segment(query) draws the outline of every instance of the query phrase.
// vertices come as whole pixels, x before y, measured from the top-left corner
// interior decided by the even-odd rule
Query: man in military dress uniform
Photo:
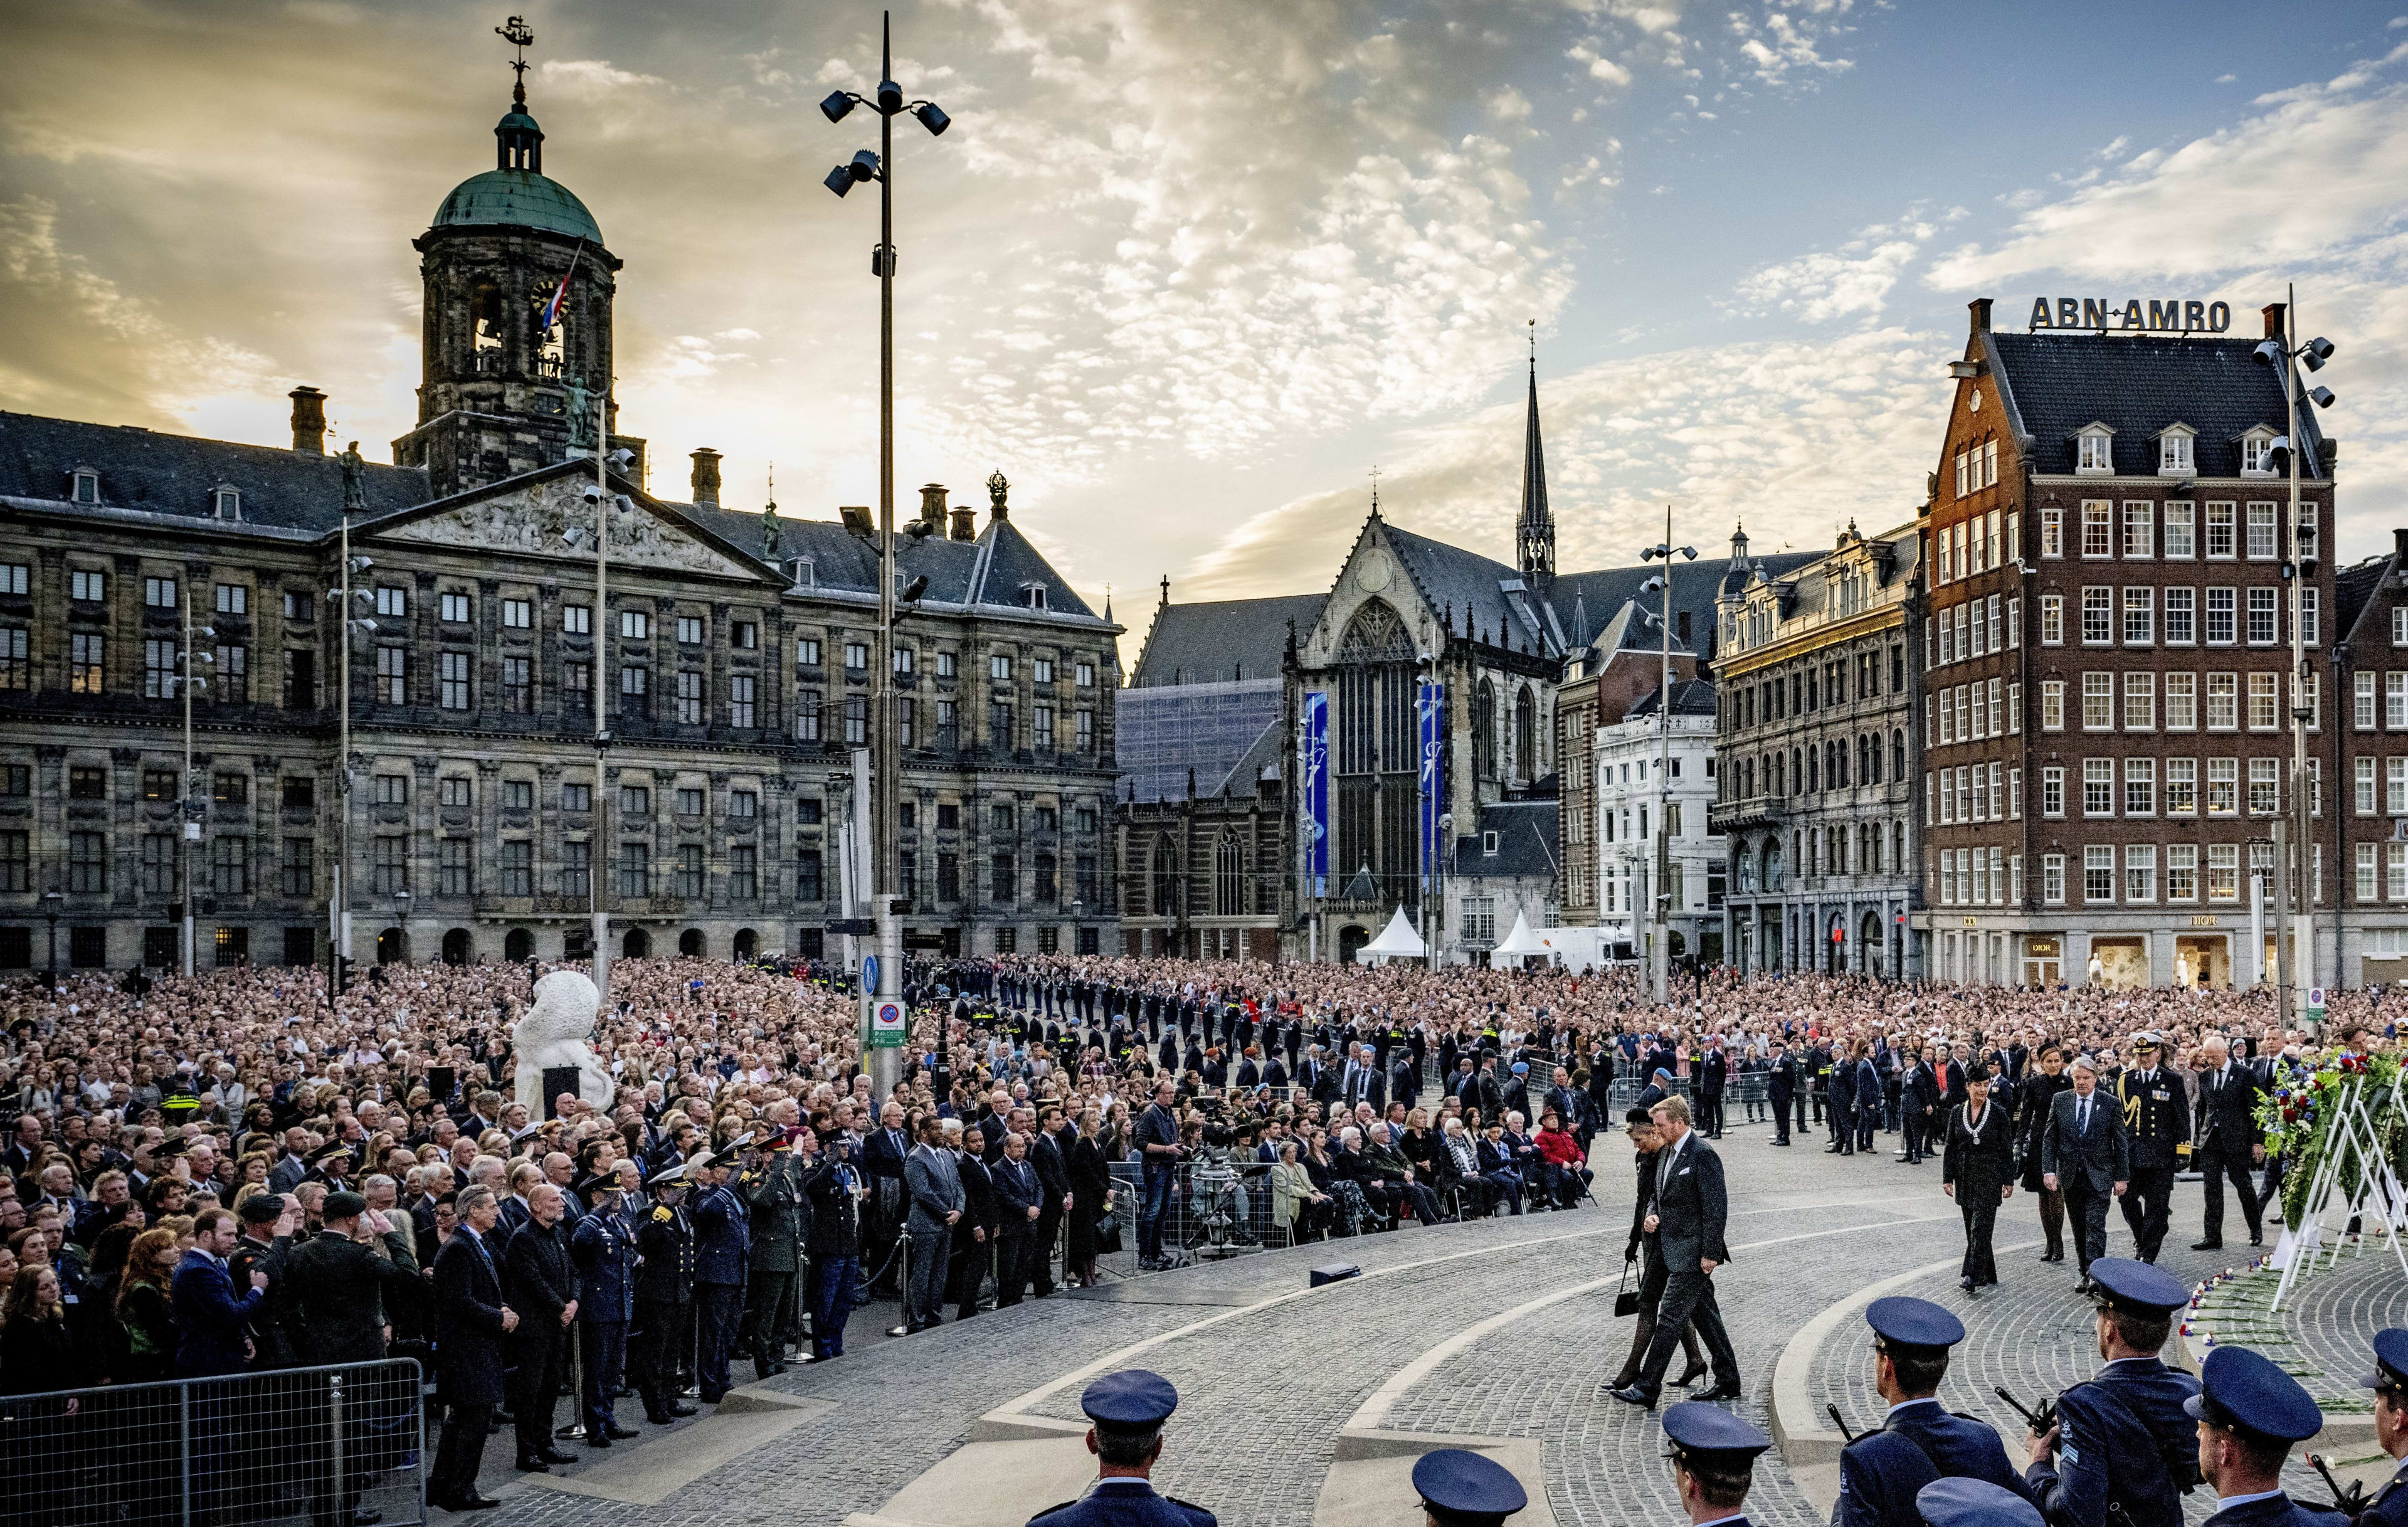
[[[638,1434],[637,1429],[621,1427],[615,1420],[615,1402],[625,1365],[628,1325],[633,1315],[637,1259],[635,1235],[621,1213],[621,1189],[615,1174],[589,1174],[575,1184],[575,1191],[585,1200],[590,1209],[570,1232],[569,1253],[579,1275],[579,1302],[576,1321],[580,1352],[582,1436],[586,1447],[602,1448]]]
[[[2382,1450],[2398,1462],[2392,1474],[2375,1491],[2358,1520],[2358,1527],[2408,1527],[2408,1330],[2391,1328],[2376,1333],[2372,1344],[2376,1361],[2374,1371],[2361,1381],[2361,1386],[2374,1391],[2375,1437]]]
[[[695,1232],[695,1281],[696,1375],[702,1402],[716,1405],[731,1386],[730,1358],[744,1306],[744,1290],[751,1253],[749,1217],[744,1201],[727,1186],[738,1152],[752,1142],[748,1133],[704,1160],[699,1171],[688,1171],[695,1191],[689,1216]]]
[[[2197,1429],[2183,1405],[2200,1388],[2191,1376],[2168,1367],[2157,1355],[2171,1333],[2173,1314],[2188,1303],[2188,1291],[2172,1277],[2135,1260],[2101,1257],[2090,1269],[2100,1300],[2094,1331],[2097,1347],[2106,1365],[2094,1379],[2068,1390],[2059,1399],[2057,1425],[2030,1442],[2026,1484],[2051,1527],[2103,1527],[2116,1505],[2130,1527],[2179,1527],[2183,1515],[2179,1496],[2196,1484]]]
[[[1080,1405],[1092,1423],[1086,1436],[1087,1447],[1099,1460],[1098,1478],[1079,1500],[1046,1509],[1030,1519],[1028,1527],[1218,1527],[1212,1512],[1154,1491],[1150,1476],[1162,1452],[1162,1430],[1179,1400],[1174,1387],[1158,1375],[1143,1370],[1125,1370],[1098,1377],[1083,1390]]]
[[[781,1131],[772,1138],[766,1162],[738,1175],[738,1187],[751,1217],[750,1277],[746,1325],[757,1379],[766,1379],[786,1370],[781,1330],[800,1267],[803,1214],[798,1168],[790,1139]]]
[[[631,1357],[649,1421],[664,1426],[696,1410],[675,1397],[677,1357],[672,1345],[693,1299],[695,1255],[694,1231],[684,1207],[686,1166],[682,1163],[659,1173],[649,1182],[658,1200],[636,1229],[636,1246],[641,1260],[634,1289],[641,1324]]]
[[[1426,1515],[1426,1527],[1501,1527],[1507,1519],[1526,1507],[1526,1493],[1518,1480],[1496,1461],[1473,1450],[1434,1449],[1417,1460],[1410,1476]]]
[[[2280,1472],[2289,1449],[2322,1430],[2323,1414],[2303,1388],[2272,1361],[2251,1348],[2227,1346],[2210,1350],[2200,1365],[2201,1392],[2186,1402],[2186,1407],[2198,1422],[2198,1460],[2200,1475],[2217,1492],[2218,1509],[2206,1520],[2206,1527],[2315,1527],[2331,1518],[2294,1504],[2281,1487]]]
[[[2021,1495],[1987,1482],[1971,1478],[1953,1477],[1934,1480],[1917,1491],[1914,1505],[1927,1527],[2044,1527],[2040,1511]]]
[[[1661,1424],[1670,1453],[1673,1474],[1683,1507],[1693,1527],[1748,1527],[1743,1505],[1753,1483],[1752,1471],[1756,1457],[1772,1446],[1771,1439],[1756,1427],[1717,1405],[1685,1401],[1668,1409]]]
[[[1935,1393],[1949,1366],[1950,1349],[1967,1334],[1958,1318],[1936,1304],[1917,1298],[1895,1296],[1875,1300],[1867,1307],[1866,1319],[1875,1333],[1874,1387],[1889,1406],[1883,1428],[1858,1435],[1842,1450],[1840,1493],[1832,1514],[1832,1527],[1911,1527],[1922,1520],[1915,1505],[1917,1492],[1937,1477],[1964,1477],[1983,1480],[2019,1494],[2023,1489],[1996,1431],[1986,1423],[1950,1414],[1940,1405]]]
[[[2139,1260],[2154,1263],[2167,1232],[2171,1199],[2178,1160],[2177,1147],[2190,1141],[2191,1110],[2186,1090],[2172,1071],[2161,1064],[2162,1039],[2155,1030],[2142,1030],[2131,1038],[2135,1062],[2115,1080],[2115,1092],[2122,1103],[2130,1142],[2131,1175],[2121,1211],[2133,1234]]]

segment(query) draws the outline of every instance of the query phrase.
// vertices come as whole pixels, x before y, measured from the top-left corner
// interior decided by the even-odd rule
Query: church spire
[[[1524,581],[1534,592],[1543,597],[1555,572],[1555,526],[1548,504],[1535,371],[1535,320],[1531,321],[1525,469],[1521,510],[1516,530],[1517,555]]]

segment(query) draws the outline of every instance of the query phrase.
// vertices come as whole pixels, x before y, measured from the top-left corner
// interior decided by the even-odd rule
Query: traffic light
[[[338,996],[348,990],[353,980],[353,959],[351,956],[337,954],[335,958],[335,993]]]

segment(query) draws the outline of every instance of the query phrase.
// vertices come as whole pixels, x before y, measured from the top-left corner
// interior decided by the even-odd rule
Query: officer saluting
[[[1911,1527],[1920,1520],[1916,1494],[1935,1478],[1981,1478],[2016,1494],[2023,1491],[1997,1432],[1985,1423],[1947,1413],[1935,1397],[1949,1364],[1950,1349],[1967,1334],[1959,1319],[1946,1309],[1927,1300],[1894,1295],[1872,1302],[1865,1315],[1876,1336],[1875,1388],[1890,1406],[1883,1429],[1859,1435],[1842,1450],[1840,1492],[1831,1527]]]
[[[2243,1347],[2220,1347],[2208,1353],[2201,1365],[2202,1390],[2185,1406],[2198,1422],[2198,1462],[2202,1477],[2218,1492],[2219,1509],[2207,1520],[2207,1527],[2315,1527],[2325,1517],[2291,1502],[2280,1484],[2280,1472],[2289,1447],[2315,1436],[2323,1425],[2323,1414],[2302,1387],[2262,1354]]]
[[[2021,1495],[1983,1480],[1954,1477],[1936,1480],[1918,1491],[1914,1503],[1928,1527],[2042,1527],[2042,1516],[2037,1508]]]
[[[1757,1428],[1719,1406],[1699,1402],[1684,1402],[1669,1408],[1660,1423],[1671,1448],[1675,1480],[1682,1504],[1693,1527],[1749,1527],[1742,1506],[1753,1481],[1752,1471],[1756,1458],[1772,1446],[1771,1439]]]
[[[2133,1260],[2103,1257],[2091,1263],[2100,1299],[2094,1334],[2106,1366],[2095,1378],[2068,1390],[2059,1398],[2057,1426],[2032,1440],[2026,1483],[2051,1527],[2103,1527],[2118,1505],[2131,1527],[2178,1527],[2184,1518],[2178,1495],[2196,1484],[2197,1432],[2183,1405],[2200,1388],[2191,1376],[2167,1367],[2157,1356],[2172,1329],[2172,1313],[2186,1304],[2189,1293],[2172,1276]]]
[[[1029,1520],[1029,1527],[1218,1527],[1213,1513],[1154,1491],[1149,1477],[1162,1451],[1162,1428],[1179,1402],[1174,1386],[1155,1373],[1126,1369],[1096,1378],[1082,1393],[1080,1406],[1093,1423],[1085,1440],[1099,1461],[1099,1477],[1079,1500],[1046,1509]]]
[[[649,1422],[665,1426],[696,1410],[675,1397],[676,1336],[682,1330],[685,1309],[692,1302],[696,1260],[694,1232],[683,1204],[688,1163],[681,1162],[659,1173],[647,1182],[660,1200],[637,1224],[636,1244],[640,1259],[635,1291],[641,1324],[630,1357]]]
[[[2408,1527],[2408,1330],[2390,1328],[2377,1333],[2372,1343],[2376,1360],[2375,1371],[2361,1381],[2361,1386],[2374,1391],[2375,1435],[2381,1448],[2400,1464],[2374,1494],[2358,1520],[2358,1527]]]

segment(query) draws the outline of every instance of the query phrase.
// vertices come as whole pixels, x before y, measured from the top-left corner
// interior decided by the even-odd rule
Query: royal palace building
[[[2272,876],[2275,828],[2289,808],[2294,702],[2307,712],[2316,846],[2315,880],[2330,967],[2333,785],[2326,652],[2339,639],[2332,561],[2334,453],[2305,404],[2286,428],[2284,373],[2253,356],[2259,337],[2228,338],[2195,324],[2139,332],[2079,331],[2071,322],[2018,334],[1993,330],[1988,300],[1976,301],[1924,522],[1928,571],[1921,646],[1924,755],[1916,791],[1932,974],[1969,984],[2097,980],[2118,985],[2251,982],[2266,968],[2267,949],[2250,946],[2250,879]],[[2297,556],[2286,526],[2291,497],[2277,441],[2300,441]],[[2314,681],[2299,695],[2290,672],[2294,587]],[[2283,332],[2279,305],[2265,310],[2266,334]]]
[[[497,166],[453,189],[416,243],[425,295],[420,417],[385,465],[325,454],[324,396],[297,388],[290,451],[129,427],[0,413],[0,967],[174,965],[188,910],[201,965],[322,958],[338,886],[360,958],[552,958],[582,952],[597,895],[619,953],[819,954],[826,922],[843,916],[853,753],[870,743],[879,556],[867,511],[810,522],[723,505],[716,452],[694,453],[690,503],[651,494],[643,441],[620,438],[608,388],[619,262],[581,201],[542,172],[542,135],[520,94],[495,130]],[[1117,946],[1107,857],[1112,804],[1116,627],[1092,612],[1010,522],[1007,483],[994,478],[984,524],[932,484],[899,556],[906,581],[927,580],[896,627],[902,890],[923,946],[981,951]],[[607,542],[607,599],[597,600],[597,537]]]

